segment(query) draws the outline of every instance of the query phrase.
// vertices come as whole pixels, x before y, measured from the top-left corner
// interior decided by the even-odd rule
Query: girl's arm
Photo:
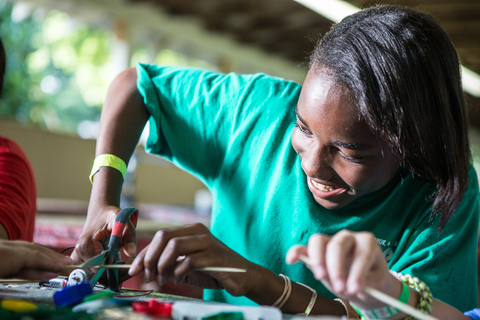
[[[193,224],[180,227],[168,228],[159,230],[150,244],[136,257],[129,271],[131,277],[144,272],[145,282],[156,281],[162,286],[170,277],[177,283],[183,283],[207,289],[224,289],[234,296],[244,296],[261,305],[272,305],[283,293],[285,286],[284,279],[261,266],[247,260],[214,237],[205,225]],[[305,312],[312,297],[312,291],[292,281],[292,286],[290,295],[281,309],[285,313],[295,314]],[[322,296],[318,296],[311,314],[345,315],[345,310],[340,303]],[[197,268],[214,267],[232,267],[246,269],[246,273],[237,273],[202,271],[198,271]]]
[[[137,144],[142,131],[148,119],[149,115],[144,105],[143,100],[137,89],[136,84],[137,77],[135,68],[131,68],[118,75],[109,88],[102,111],[96,147],[96,156],[103,154],[112,154],[120,158],[127,164]],[[100,253],[103,249],[102,243],[110,236],[115,217],[119,210],[120,197],[123,181],[122,174],[116,169],[109,167],[102,167],[94,176],[86,223],[72,256],[74,263],[80,263]],[[136,256],[136,240],[134,227],[130,222],[125,229],[122,241],[125,253],[129,256]]]

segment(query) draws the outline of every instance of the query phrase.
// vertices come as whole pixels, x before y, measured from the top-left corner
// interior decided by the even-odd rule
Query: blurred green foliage
[[[3,92],[0,102],[0,118],[14,120],[22,123],[35,125],[53,131],[76,133],[78,123],[85,120],[94,121],[98,120],[110,78],[106,77],[110,57],[109,46],[111,31],[91,28],[85,25],[74,25],[66,13],[52,11],[37,21],[34,14],[18,22],[12,21],[12,4],[0,1],[0,33],[7,55],[7,66]]]
[[[29,75],[28,69],[25,63],[26,58],[34,49],[31,42],[32,36],[39,31],[39,25],[32,19],[27,19],[20,23],[12,23],[11,16],[11,5],[4,3],[0,3],[0,33],[7,57],[6,75],[5,76],[3,92],[0,102],[0,118],[5,119],[15,119],[18,121],[26,123],[30,122],[30,112],[36,103],[27,98],[30,88],[35,85]]]
[[[112,59],[112,52],[115,48],[115,36],[112,30],[96,28],[73,19],[66,13],[53,10],[48,12],[38,10],[31,12],[25,11],[20,14],[21,18],[11,19],[18,16],[14,11],[19,8],[7,0],[0,0],[0,34],[7,54],[7,65],[3,92],[0,98],[0,119],[13,120],[53,131],[77,134],[79,124],[89,121],[95,124],[99,119],[102,105],[109,85],[118,71]],[[200,67],[214,70],[215,66],[203,60],[192,58],[164,47],[160,52],[148,52],[146,44],[132,49],[131,66],[138,62]],[[29,8],[23,6],[22,11]]]

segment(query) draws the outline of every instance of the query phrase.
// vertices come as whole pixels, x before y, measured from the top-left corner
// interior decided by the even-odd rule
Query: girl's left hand
[[[240,296],[248,294],[254,286],[256,270],[258,266],[248,261],[228,247],[212,235],[206,226],[197,223],[180,227],[163,229],[158,231],[149,245],[137,255],[128,273],[131,277],[144,271],[145,282],[148,282],[156,278],[160,285],[164,284],[169,278],[173,278],[176,283],[185,283],[202,288],[219,289],[225,289],[234,296]],[[215,272],[211,271],[200,271],[196,269],[204,267],[230,267],[246,269],[246,273]]]
[[[291,264],[299,261],[300,254],[308,257],[311,263],[309,267],[317,280],[319,280],[334,294],[353,303],[363,309],[372,309],[384,306],[385,305],[364,292],[365,287],[369,286],[392,296],[400,296],[402,285],[389,271],[385,257],[373,234],[366,232],[353,232],[343,229],[332,237],[321,234],[315,234],[309,240],[308,246],[293,246],[287,254],[286,261]]]

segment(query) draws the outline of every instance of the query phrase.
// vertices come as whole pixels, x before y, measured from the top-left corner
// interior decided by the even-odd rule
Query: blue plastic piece
[[[90,282],[82,282],[77,285],[66,287],[62,289],[55,292],[53,296],[54,303],[56,308],[60,308],[80,302],[87,296],[93,293],[93,291]]]

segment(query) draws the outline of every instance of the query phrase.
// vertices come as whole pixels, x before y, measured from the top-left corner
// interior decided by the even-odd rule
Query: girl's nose
[[[331,164],[330,157],[327,151],[319,149],[315,150],[309,150],[304,153],[302,159],[302,167],[307,176],[318,179],[322,180],[327,181],[332,177],[334,172]]]

